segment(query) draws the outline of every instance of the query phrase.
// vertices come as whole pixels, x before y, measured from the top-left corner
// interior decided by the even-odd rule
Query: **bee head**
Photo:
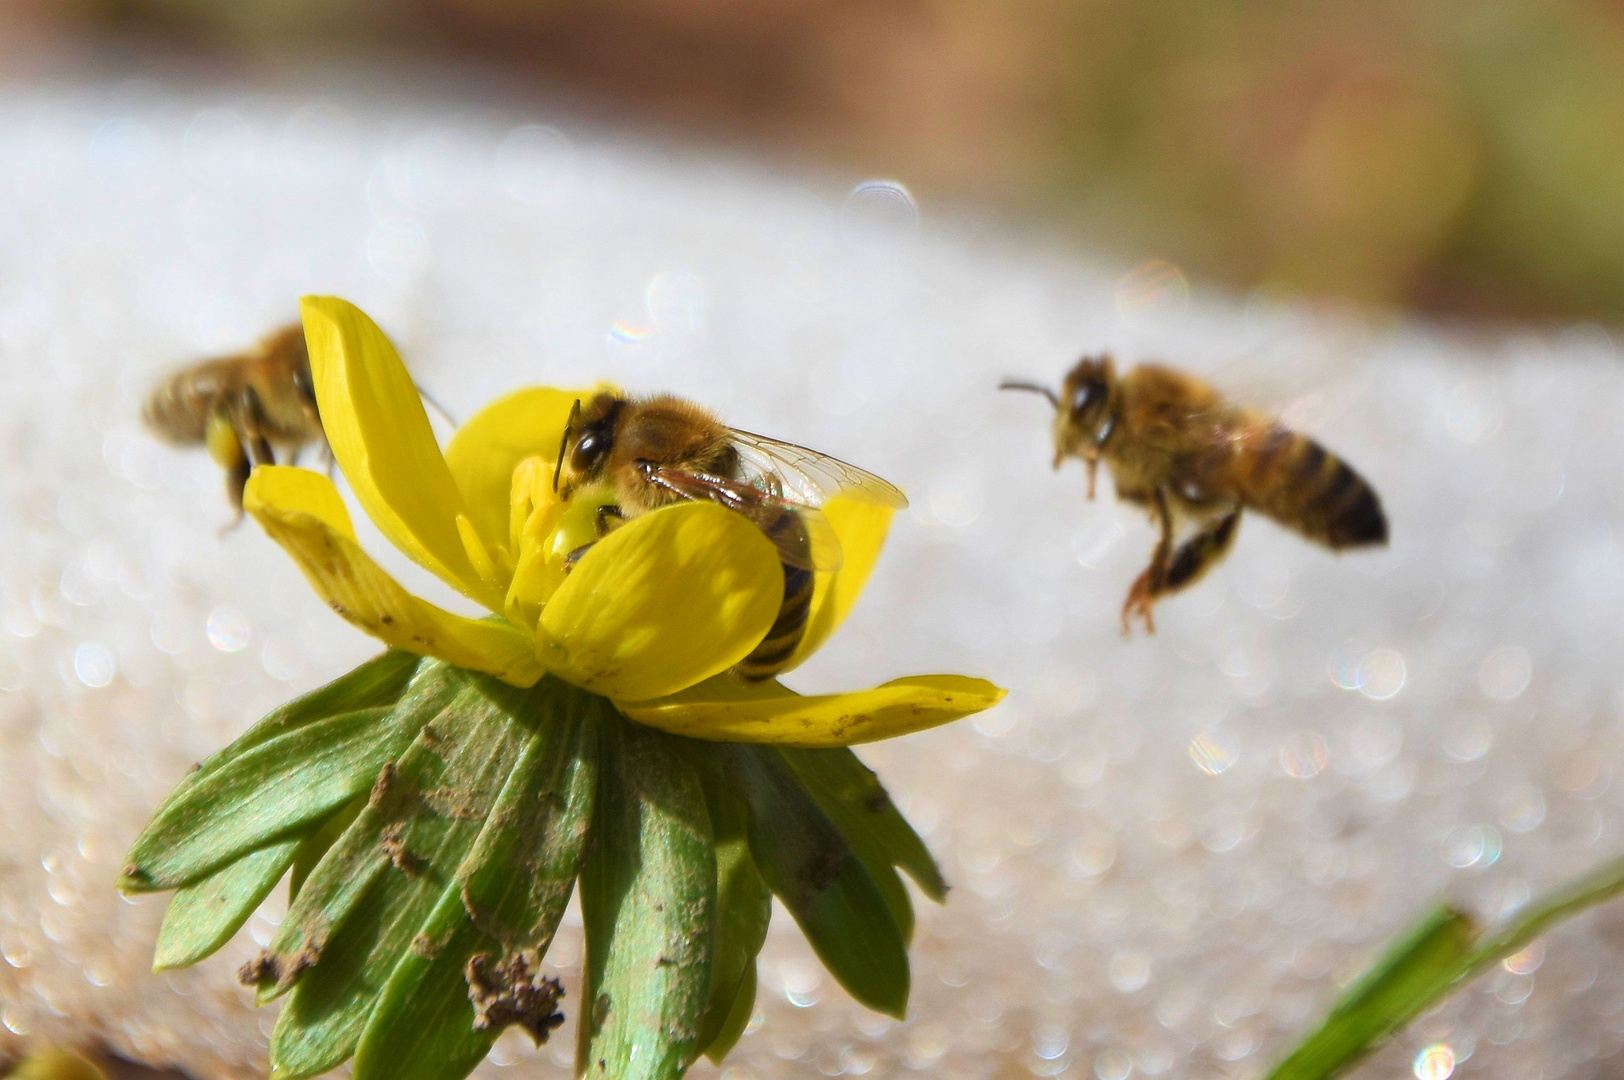
[[[1101,447],[1111,431],[1114,422],[1113,401],[1116,380],[1113,360],[1107,355],[1082,358],[1066,376],[1057,402],[1056,433],[1057,464],[1060,457],[1073,454],[1088,460],[1098,458]]]
[[[578,399],[574,405],[562,437],[557,468],[554,479],[554,489],[558,490],[560,474],[568,472],[567,490],[583,483],[590,483],[600,478],[614,444],[617,423],[626,403],[625,399],[610,393],[598,393],[583,406]]]

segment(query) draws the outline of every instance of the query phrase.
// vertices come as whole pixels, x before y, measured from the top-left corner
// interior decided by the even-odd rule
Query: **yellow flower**
[[[928,728],[988,708],[1005,693],[985,680],[943,675],[900,679],[866,691],[801,697],[775,681],[748,686],[727,672],[765,637],[782,603],[783,572],[773,544],[743,516],[711,503],[682,503],[639,516],[600,540],[595,519],[607,496],[583,493],[564,503],[553,494],[554,467],[571,404],[593,390],[525,389],[498,400],[461,427],[442,456],[411,378],[388,339],[360,309],[335,297],[305,297],[300,304],[320,414],[333,454],[359,503],[381,532],[407,556],[496,617],[460,616],[413,595],[361,550],[341,496],[326,475],[294,467],[256,467],[245,492],[244,507],[293,558],[322,598],[346,620],[392,646],[530,687],[547,673],[611,699],[626,716],[650,726],[696,738],[815,747],[850,745]],[[878,558],[893,513],[890,509],[836,496],[823,509],[844,551],[839,570],[818,573],[805,636],[789,666],[799,664],[828,638],[850,612]],[[565,557],[588,542],[594,545],[566,572]]]

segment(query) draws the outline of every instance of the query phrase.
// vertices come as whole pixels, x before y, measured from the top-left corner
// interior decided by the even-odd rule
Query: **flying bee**
[[[1101,460],[1110,468],[1118,497],[1147,508],[1160,534],[1149,565],[1132,585],[1120,614],[1125,635],[1136,613],[1153,633],[1152,607],[1159,598],[1190,586],[1227,555],[1234,542],[1243,508],[1254,510],[1333,550],[1387,544],[1388,526],[1375,490],[1352,469],[1311,439],[1293,432],[1258,411],[1226,401],[1215,389],[1199,379],[1163,366],[1142,364],[1118,378],[1111,357],[1083,358],[1066,376],[1059,396],[1037,384],[1009,381],[1000,388],[1040,392],[1054,407],[1055,469],[1068,457],[1079,457],[1087,467],[1089,499],[1093,499],[1096,468]],[[1175,527],[1188,522],[1193,533],[1175,549]]]
[[[227,471],[227,494],[240,522],[244,489],[253,466],[276,463],[275,449],[280,449],[287,464],[295,464],[304,448],[315,445],[331,466],[332,458],[319,415],[303,326],[296,322],[278,329],[244,352],[202,361],[173,373],[153,390],[143,407],[143,419],[153,431],[173,445],[204,445],[213,459]],[[419,395],[453,427],[456,421],[419,386]]]
[[[245,352],[198,363],[174,373],[151,392],[143,408],[143,418],[153,431],[175,445],[205,445],[213,459],[227,471],[227,494],[240,520],[244,487],[254,465],[274,463],[273,447],[281,448],[290,462],[308,445],[327,446],[318,411],[303,328],[297,322],[279,329]]]
[[[603,484],[617,500],[599,512],[599,534],[606,534],[616,523],[680,501],[710,501],[746,516],[774,543],[784,572],[783,601],[767,636],[732,670],[747,682],[768,679],[784,668],[804,635],[817,571],[837,570],[841,559],[838,540],[818,508],[836,493],[898,510],[908,504],[901,491],[880,477],[800,446],[727,427],[702,406],[670,395],[634,398],[601,391],[584,404],[577,400],[563,434],[553,485],[566,497],[579,488]]]

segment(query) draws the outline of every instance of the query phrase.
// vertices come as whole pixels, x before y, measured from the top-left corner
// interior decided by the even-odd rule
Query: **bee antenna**
[[[454,428],[459,426],[457,420],[423,387],[414,383],[415,388],[423,401],[436,411],[444,420]]]
[[[581,402],[578,397],[573,404],[561,438],[560,446],[555,465],[552,488],[554,493],[558,493],[563,460],[575,426],[581,414]]]
[[[1033,383],[1021,381],[1007,380],[999,384],[999,389],[1004,390],[1020,390],[1037,393],[1047,398],[1058,411],[1060,403],[1055,393],[1047,387]]]

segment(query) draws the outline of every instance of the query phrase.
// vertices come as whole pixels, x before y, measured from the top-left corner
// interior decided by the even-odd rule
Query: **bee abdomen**
[[[1372,487],[1347,464],[1310,439],[1278,427],[1269,433],[1253,462],[1247,480],[1247,503],[1280,523],[1334,549],[1385,544],[1388,538],[1388,526],[1378,498]]]
[[[814,580],[810,571],[785,565],[784,598],[776,619],[760,644],[743,660],[735,666],[735,672],[746,681],[762,681],[776,675],[788,662],[804,636],[813,592]]]
[[[166,380],[152,391],[143,405],[143,417],[152,430],[174,442],[185,444],[201,443],[205,440],[208,422],[212,409],[211,395],[198,393],[187,371]]]
[[[776,618],[764,638],[748,656],[734,667],[734,672],[747,682],[763,681],[776,675],[789,661],[804,636],[815,584],[811,570],[782,563],[784,575],[783,600]],[[800,518],[792,512],[784,512],[762,530],[782,548],[809,553],[810,540]]]

